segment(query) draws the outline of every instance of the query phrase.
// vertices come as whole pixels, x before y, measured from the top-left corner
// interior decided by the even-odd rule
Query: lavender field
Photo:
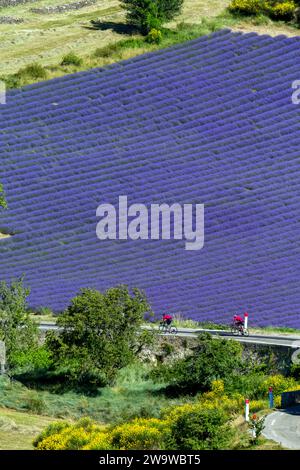
[[[0,239],[1,279],[9,280],[24,273],[26,282],[31,286],[30,304],[34,308],[47,306],[61,311],[81,287],[94,287],[101,290],[122,283],[144,289],[156,314],[168,310],[189,318],[227,323],[235,312],[247,310],[254,324],[300,327],[300,269],[299,264],[300,196],[300,106],[291,103],[292,82],[300,78],[300,38],[259,36],[253,33],[243,35],[225,30],[206,37],[100,69],[71,75],[10,92],[5,105],[0,106],[1,180],[5,187],[9,209],[0,213],[0,231],[14,233],[13,237]],[[117,205],[119,195],[128,195],[129,203],[205,203],[205,245],[201,251],[186,251],[182,240],[99,241],[96,236],[96,207],[104,202]]]

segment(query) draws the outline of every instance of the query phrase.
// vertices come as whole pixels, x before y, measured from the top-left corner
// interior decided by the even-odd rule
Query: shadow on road
[[[281,412],[292,415],[296,416],[300,416],[300,404],[298,405],[284,409],[280,410]]]

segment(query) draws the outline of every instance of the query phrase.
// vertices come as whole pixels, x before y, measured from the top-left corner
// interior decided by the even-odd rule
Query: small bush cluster
[[[63,57],[61,64],[63,66],[73,65],[78,66],[82,65],[83,61],[82,58],[81,58],[74,53],[72,52],[69,53]]]
[[[41,65],[37,63],[33,63],[28,65],[22,69],[18,72],[21,75],[29,77],[35,79],[43,79],[47,78],[47,73],[44,67]]]
[[[146,41],[151,44],[158,44],[161,42],[162,38],[162,32],[159,30],[155,28],[152,28],[146,37]]]
[[[296,15],[296,11],[297,7],[296,3],[292,0],[287,0],[283,1],[277,0],[232,0],[228,8],[230,12],[234,14],[250,16],[265,15],[275,20],[279,20],[288,22],[294,19]]]
[[[238,375],[242,359],[242,347],[240,343],[223,339],[217,339],[206,333],[204,333],[198,336],[198,345],[194,350],[194,354],[178,361],[171,365],[163,365],[155,370],[151,374],[153,378],[163,380],[176,390],[183,392],[192,392],[196,390],[203,392],[210,391],[212,382],[217,379],[223,379],[227,382],[232,378]]]

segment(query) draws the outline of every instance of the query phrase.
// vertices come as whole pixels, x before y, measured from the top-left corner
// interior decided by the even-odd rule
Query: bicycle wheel
[[[178,331],[177,327],[173,326],[169,329],[170,334],[172,334],[176,335],[178,332]]]
[[[159,328],[159,332],[164,332],[165,328],[165,324],[161,322],[160,321]]]
[[[248,329],[244,329],[243,331],[243,335],[248,337],[249,335],[249,330]]]
[[[237,328],[233,325],[231,327],[231,334],[236,336],[237,334],[238,336],[239,332]]]

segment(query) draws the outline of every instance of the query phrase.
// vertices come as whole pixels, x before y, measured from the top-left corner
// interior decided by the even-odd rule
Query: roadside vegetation
[[[1,317],[0,336],[8,345],[7,375],[0,377],[0,449],[10,445],[3,431],[7,430],[15,436],[20,432],[19,448],[30,448],[29,437],[36,449],[166,449],[192,450],[197,449],[277,449],[281,447],[262,438],[264,417],[271,411],[268,407],[268,389],[273,387],[275,407],[281,407],[281,392],[300,389],[299,367],[295,366],[282,375],[273,359],[244,353],[242,345],[237,342],[213,337],[207,333],[202,333],[191,348],[176,349],[176,344],[171,341],[160,343],[155,331],[144,331],[140,328],[145,315],[151,316],[151,309],[144,294],[137,289],[130,292],[126,286],[118,286],[101,293],[92,289],[83,289],[73,300],[57,321],[61,331],[48,332],[45,339],[37,338],[36,325],[28,314],[27,297],[30,289],[24,286],[23,278],[7,284],[2,282],[0,292],[0,307]],[[35,416],[35,424],[30,431],[25,425],[1,417],[8,409],[20,412],[24,418]],[[253,439],[248,426],[243,420],[245,398],[250,399],[251,418],[250,425],[258,431]],[[25,428],[28,432],[24,438]]]

